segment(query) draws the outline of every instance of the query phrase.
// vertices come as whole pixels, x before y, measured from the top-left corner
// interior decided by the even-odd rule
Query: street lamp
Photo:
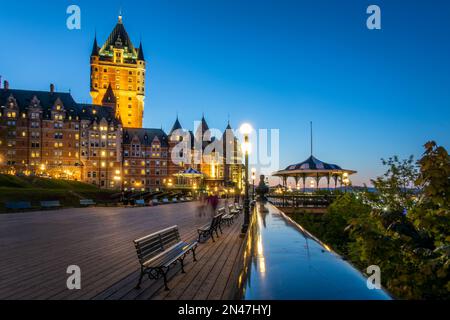
[[[255,200],[255,188],[256,172],[256,168],[252,168],[251,170],[252,176],[251,174],[252,184],[252,200]]]
[[[249,173],[249,156],[250,148],[249,135],[253,130],[250,124],[245,123],[240,126],[240,132],[244,138],[244,143],[242,144],[242,148],[244,152],[245,158],[245,171],[244,169],[245,178],[244,176],[245,186],[244,211],[244,221],[241,232],[245,234],[247,232],[250,220],[249,196],[249,181],[248,177]]]

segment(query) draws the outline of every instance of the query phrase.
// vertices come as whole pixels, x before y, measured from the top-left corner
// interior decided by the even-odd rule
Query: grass
[[[116,191],[100,189],[96,186],[80,182],[55,179],[49,179],[36,177],[14,176],[0,174],[0,212],[6,212],[5,203],[11,201],[27,201],[31,202],[32,206],[38,207],[40,201],[59,200],[64,207],[74,207],[79,206],[79,200],[83,198],[92,199],[97,203],[108,202]]]

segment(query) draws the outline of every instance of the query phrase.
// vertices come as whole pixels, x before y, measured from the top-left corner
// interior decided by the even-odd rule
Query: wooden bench
[[[227,224],[229,227],[234,221],[234,219],[236,215],[233,212],[232,213],[230,207],[233,205],[229,205],[229,212],[227,213],[225,213],[225,208],[223,208],[219,209],[218,212],[219,213],[223,212],[223,215],[221,221],[223,224]],[[219,210],[221,210],[221,212],[219,212]]]
[[[81,206],[87,206],[96,205],[96,203],[91,199],[79,199],[81,200],[79,202]]]
[[[17,201],[15,202],[6,202],[5,204],[5,208],[11,210],[24,210],[31,209],[31,202],[25,201]]]
[[[167,274],[172,266],[180,262],[182,273],[185,273],[184,268],[184,260],[187,254],[192,252],[194,261],[196,261],[195,252],[197,245],[196,241],[189,243],[181,241],[177,225],[133,241],[134,243],[141,268],[139,281],[135,289],[139,289],[144,275],[148,275],[149,279],[153,279],[156,280],[163,277],[165,290],[169,290],[167,283]]]
[[[41,208],[46,209],[57,208],[61,207],[61,205],[59,200],[54,200],[56,201],[40,201],[40,204]]]
[[[209,235],[214,243],[215,241],[213,233],[215,232],[217,237],[219,237],[218,231],[219,229],[222,234],[221,224],[223,213],[220,213],[213,217],[213,218],[210,223],[205,225],[197,230],[198,234],[198,242],[201,242],[202,238],[207,238]]]

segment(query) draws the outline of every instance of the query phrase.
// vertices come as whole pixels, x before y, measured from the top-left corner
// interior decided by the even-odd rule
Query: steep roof
[[[90,104],[78,104],[79,108],[80,115],[80,119],[94,121],[98,122],[104,119],[109,123],[120,124],[120,120],[116,118],[114,109],[110,107]]]
[[[143,51],[142,42],[140,42],[140,45],[138,51],[138,60],[142,60],[145,61],[144,53]]]
[[[131,40],[123,24],[121,16],[119,16],[119,19],[116,25],[103,45],[100,51],[101,54],[104,51],[108,51],[111,46],[115,48],[123,48],[127,47],[130,52],[136,52]]]
[[[39,105],[42,109],[43,115],[42,113],[43,119],[50,119],[52,108],[59,99],[66,113],[66,117],[70,116],[74,118],[78,116],[81,119],[96,121],[100,121],[103,117],[109,122],[116,124],[121,122],[115,118],[114,109],[110,107],[87,104],[82,104],[76,103],[70,93],[62,92],[36,91],[34,90],[0,89],[0,106],[6,106],[10,97],[13,97],[16,101],[20,112],[26,112],[30,106],[35,96],[39,101]]]
[[[98,56],[99,54],[99,49],[96,37],[95,35],[92,51],[91,54],[91,56]]]
[[[7,104],[9,97],[13,97],[16,101],[20,111],[22,112],[26,111],[29,107],[34,97],[36,96],[40,103],[39,103],[43,110],[43,115],[44,119],[50,117],[50,113],[52,108],[57,100],[59,98],[66,111],[68,116],[75,116],[79,113],[79,109],[78,105],[74,100],[70,93],[62,92],[37,91],[33,90],[5,89],[0,89],[0,106],[4,106]]]
[[[125,144],[130,144],[133,138],[137,136],[141,144],[150,146],[155,137],[157,137],[163,147],[168,147],[168,137],[165,132],[161,129],[149,128],[125,128],[123,131],[123,140]]]
[[[179,121],[178,116],[177,116],[176,120],[173,126],[172,127],[171,132],[170,130],[169,136],[172,135],[173,132],[177,130],[182,129],[182,127]]]
[[[106,104],[115,104],[116,102],[116,97],[112,88],[111,83],[109,83],[108,87],[102,100],[102,103]]]

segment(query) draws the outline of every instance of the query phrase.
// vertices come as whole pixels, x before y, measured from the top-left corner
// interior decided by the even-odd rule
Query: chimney
[[[9,83],[6,79],[4,82],[4,88],[5,90],[9,90]]]
[[[53,83],[51,83],[50,86],[50,92],[53,93],[54,93],[55,89],[55,87]]]

